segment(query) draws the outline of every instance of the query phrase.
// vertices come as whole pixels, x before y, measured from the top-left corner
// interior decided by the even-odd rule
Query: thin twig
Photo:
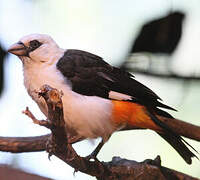
[[[28,107],[25,108],[27,109],[21,112],[23,113],[29,117],[30,118],[31,118],[34,124],[39,124],[37,125],[43,126],[50,129],[50,125],[51,126],[53,125],[47,120],[37,120],[30,110],[29,109]]]

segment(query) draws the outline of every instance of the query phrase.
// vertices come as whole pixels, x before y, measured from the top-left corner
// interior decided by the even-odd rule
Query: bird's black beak
[[[28,52],[27,51],[27,47],[21,42],[17,42],[19,43],[16,43],[10,46],[10,49],[9,47],[8,52],[13,54],[17,56],[27,56]]]

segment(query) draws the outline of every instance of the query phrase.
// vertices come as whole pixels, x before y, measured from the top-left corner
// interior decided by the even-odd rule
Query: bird
[[[30,34],[23,37],[16,43],[10,46],[9,52],[19,57],[23,65],[24,83],[28,93],[37,104],[46,117],[48,116],[48,110],[45,101],[35,92],[45,84],[62,91],[63,94],[62,99],[65,125],[68,133],[73,136],[81,139],[94,139],[100,137],[102,140],[90,156],[95,158],[102,147],[108,140],[114,132],[125,130],[138,129],[149,129],[154,131],[167,141],[180,155],[188,164],[192,164],[192,157],[197,157],[189,148],[196,150],[179,135],[166,125],[161,119],[166,117],[173,121],[173,116],[163,109],[174,110],[176,109],[164,104],[159,96],[149,88],[135,79],[134,75],[124,70],[109,64],[101,57],[86,51],[74,49],[66,49],[60,48],[57,44],[49,35],[43,34]]]

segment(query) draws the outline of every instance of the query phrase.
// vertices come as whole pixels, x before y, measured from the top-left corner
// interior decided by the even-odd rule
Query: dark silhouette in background
[[[145,75],[157,77],[162,78],[171,78],[183,80],[195,80],[199,81],[200,77],[195,75],[195,76],[188,75],[184,76],[184,75],[177,74],[173,71],[171,71],[171,61],[170,57],[176,49],[179,43],[182,36],[183,22],[186,17],[185,13],[179,12],[172,12],[166,16],[149,22],[143,25],[139,34],[136,38],[131,47],[128,55],[124,62],[119,66],[128,71]],[[151,55],[168,55],[164,58],[165,62],[160,67],[159,63],[162,63],[161,59]],[[147,57],[142,60],[137,57]],[[154,61],[156,59],[159,61]]]
[[[5,56],[7,55],[7,53],[3,48],[0,43],[0,94],[1,96],[4,86],[4,68],[3,68]]]
[[[139,52],[163,53],[170,54],[174,51],[178,44],[182,34],[182,26],[185,15],[183,13],[179,12],[175,12],[171,14],[170,14],[165,17],[149,22],[143,26],[140,33],[133,44],[130,53]]]

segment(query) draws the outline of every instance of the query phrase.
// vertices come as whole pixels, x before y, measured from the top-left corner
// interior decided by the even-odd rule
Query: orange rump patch
[[[154,123],[149,116],[145,107],[139,104],[126,101],[120,101],[112,100],[113,107],[112,114],[112,120],[114,124],[118,127],[125,126],[127,125],[134,128],[135,127],[145,128],[150,129],[157,131],[161,131],[161,128]]]

